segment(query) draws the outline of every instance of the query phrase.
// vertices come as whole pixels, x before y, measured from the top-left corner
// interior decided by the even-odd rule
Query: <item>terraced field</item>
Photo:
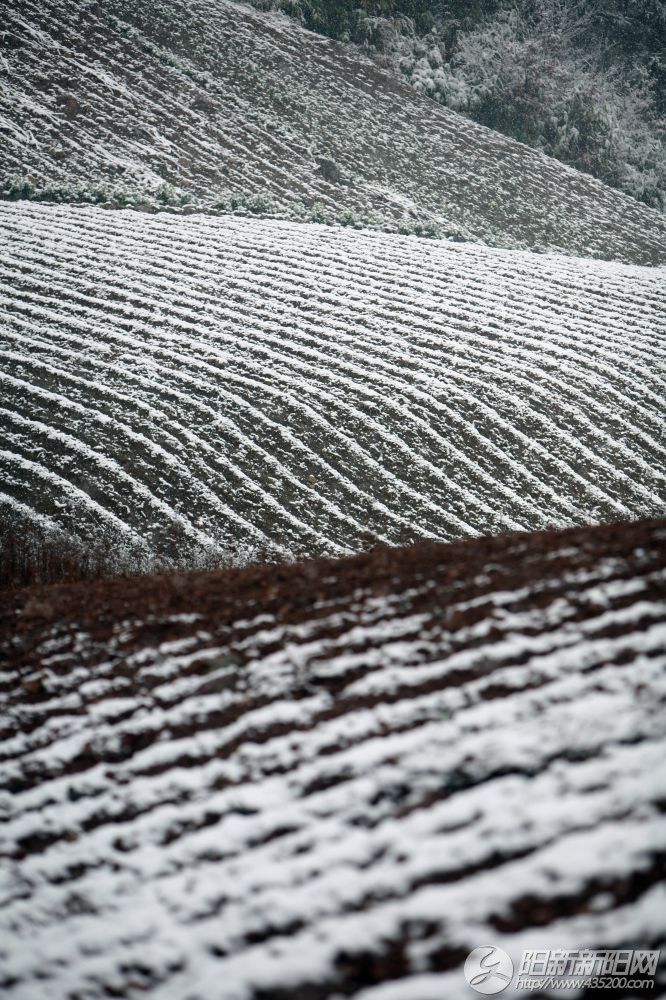
[[[288,19],[222,0],[109,0],[103,4],[63,0],[14,0],[3,8],[0,95],[0,188],[6,196],[161,205],[236,208],[287,218],[314,218],[387,228],[434,227],[436,232],[508,247],[530,247],[643,264],[666,263],[666,221],[662,216],[592,179],[461,117],[418,95],[345,47],[308,33]]]
[[[50,997],[215,1000],[435,1000],[472,996],[461,974],[467,952],[489,942],[508,951],[516,964],[525,948],[663,948],[665,944],[666,744],[666,521],[371,552],[343,561],[53,587],[0,596],[0,736],[3,876],[0,894],[0,985],[7,1000],[35,1000],[47,985]]]
[[[282,222],[155,215],[21,204],[0,206],[0,383],[2,508],[92,539],[106,533],[118,548],[151,554],[221,552],[236,562],[259,555],[285,556],[356,551],[379,540],[400,543],[422,537],[449,539],[479,534],[657,515],[663,510],[665,477],[663,404],[666,319],[664,271]]]

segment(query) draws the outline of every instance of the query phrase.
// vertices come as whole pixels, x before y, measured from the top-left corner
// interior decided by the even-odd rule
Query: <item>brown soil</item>
[[[402,592],[427,579],[435,586],[419,596],[410,609],[418,611],[442,605],[442,597],[454,587],[457,602],[495,590],[500,579],[503,589],[513,589],[541,581],[547,560],[549,576],[585,568],[590,562],[609,557],[627,561],[627,576],[632,573],[635,551],[647,546],[655,566],[666,566],[666,520],[649,520],[564,530],[508,534],[453,543],[425,543],[397,548],[378,546],[365,553],[341,559],[323,559],[283,565],[258,565],[240,569],[119,578],[0,591],[0,661],[27,666],[33,662],[34,651],[46,632],[71,626],[88,633],[97,645],[109,638],[117,621],[141,618],[145,627],[133,635],[136,645],[179,638],[187,632],[187,625],[162,620],[193,611],[202,616],[196,628],[218,631],[248,615],[271,614],[281,623],[306,621],[317,603],[344,599],[360,587],[375,595]],[[448,622],[449,627],[470,624],[474,611],[457,621]]]
[[[614,948],[624,919],[664,879],[664,849],[630,849],[638,820],[649,829],[666,807],[644,766],[628,807],[606,761],[625,750],[653,753],[663,692],[654,679],[663,651],[650,636],[665,617],[666,520],[374,550],[342,560],[34,587],[0,594],[1,715],[0,756],[7,770],[0,782],[11,828],[4,855],[25,886],[27,905],[44,914],[43,894],[72,929],[72,941],[49,965],[19,911],[9,935],[11,946],[29,953],[34,983],[70,967],[81,990],[68,996],[179,995],[179,976],[195,975],[201,939],[218,967],[201,1000],[227,1000],[225,963],[247,958],[248,996],[255,1000],[329,1000],[423,971],[454,975],[463,992],[462,964],[479,939],[461,944],[458,912],[404,921],[378,943],[339,947],[331,963],[285,986],[279,973],[269,986],[253,981],[252,948],[298,949],[311,933],[326,935],[326,921],[306,912],[290,913],[289,896],[301,892],[300,864],[311,864],[311,880],[341,924],[368,913],[369,927],[384,905],[409,905],[424,889],[471,893],[478,878],[493,879],[494,893],[513,893],[502,906],[489,892],[486,921],[490,939],[596,918],[599,899],[615,917]],[[184,945],[167,968],[129,934],[120,951],[108,933],[107,879],[115,885],[113,921],[133,912],[133,884],[159,890],[160,877],[142,872],[142,848],[163,856],[180,850],[201,898],[195,919],[160,901],[160,917]],[[541,815],[526,793],[504,836],[483,811],[506,779],[529,790],[553,769],[577,804],[562,828],[539,834]],[[369,849],[356,875],[366,887],[347,902],[329,898],[319,856],[321,802],[334,800],[322,823],[336,823],[342,852],[363,841]],[[578,680],[581,700],[624,690],[617,735],[593,737],[603,719],[590,714],[591,738],[557,722],[568,675]],[[540,852],[567,835],[584,837],[591,872],[575,881],[557,877],[541,892],[515,872],[539,872]],[[292,875],[276,912],[265,908],[272,889],[258,878],[243,896],[236,871],[273,853]],[[488,701],[487,729],[461,724],[445,710],[423,715],[418,699],[454,693],[464,717]],[[402,870],[420,856],[419,821],[440,810],[437,851],[405,881]],[[99,937],[113,975],[91,980],[85,952],[76,952],[78,932]],[[559,675],[540,662],[571,649],[578,637],[600,651]],[[430,726],[438,727],[441,757],[414,763],[406,747]],[[595,833],[612,823],[619,870],[597,865]],[[375,695],[371,682],[391,679],[391,629],[397,626],[407,668]],[[276,811],[252,790],[282,781],[292,797],[288,811]],[[508,714],[531,753],[514,758],[500,736]],[[659,948],[666,940],[664,920],[651,926],[649,940],[622,939],[621,947]],[[364,754],[379,738],[386,758],[365,785]],[[265,664],[289,665],[289,644],[295,651],[295,667],[281,688]],[[25,992],[27,979],[10,971],[0,986]],[[599,814],[585,814],[585,794],[604,799]],[[577,797],[584,768],[601,777]],[[478,803],[470,816],[456,810],[461,799]],[[460,653],[459,666],[442,673],[439,666]],[[217,932],[231,920],[239,918],[232,937]],[[580,941],[580,947],[602,947],[598,938]],[[459,832],[479,849],[460,847]],[[187,655],[175,668],[172,657],[185,648]],[[228,830],[244,832],[238,847]],[[42,859],[50,885],[40,884]]]

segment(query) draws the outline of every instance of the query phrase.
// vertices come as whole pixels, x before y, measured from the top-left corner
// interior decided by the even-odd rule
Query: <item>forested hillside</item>
[[[666,110],[666,5],[660,0],[517,0],[262,0],[256,2],[287,11],[310,28],[335,38],[351,40],[373,53],[381,63],[404,75],[419,92],[592,175],[661,210],[666,202],[666,155],[664,117]]]

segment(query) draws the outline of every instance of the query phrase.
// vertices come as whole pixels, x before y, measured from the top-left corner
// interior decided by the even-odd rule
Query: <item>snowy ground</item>
[[[666,523],[603,529],[374,553],[338,563],[56,588],[0,599],[5,668],[0,676],[3,870],[0,898],[0,983],[8,1000],[53,998],[152,997],[162,1000],[334,1000],[435,1000],[473,996],[461,974],[468,951],[489,943],[506,949],[516,962],[527,948],[657,948],[666,944],[665,857]]]
[[[656,212],[588,177],[422,98],[351,50],[305,31],[289,19],[222,0],[109,0],[101,5],[67,0],[15,0],[3,8],[0,95],[0,191],[65,200],[98,198],[162,206],[192,198],[192,204],[229,210],[239,205],[285,218],[320,218],[385,227],[432,225],[441,233],[507,247],[529,247],[638,263],[666,263],[666,220]]]
[[[419,537],[453,538],[511,530],[657,515],[664,509],[665,271],[283,222],[173,216],[22,204],[0,206],[1,505],[94,538],[104,532],[119,544],[186,553],[218,547],[236,560],[269,552],[285,555],[354,552],[378,539],[399,543]]]

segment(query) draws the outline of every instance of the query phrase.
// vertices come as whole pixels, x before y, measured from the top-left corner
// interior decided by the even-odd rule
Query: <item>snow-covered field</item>
[[[0,653],[9,663],[0,676],[3,874],[0,884],[0,985],[7,1000],[123,997],[162,1000],[439,1000],[472,996],[461,970],[468,951],[488,943],[506,949],[517,964],[524,948],[662,948],[666,942],[666,897],[663,881],[666,836],[665,523],[576,531],[556,538],[521,537],[373,553],[340,563],[58,588],[12,598],[0,594]]]
[[[266,552],[288,555],[352,552],[379,539],[399,543],[418,537],[452,538],[521,529],[658,515],[664,506],[665,271],[283,222],[144,214],[23,203],[0,206],[1,506],[93,538],[102,531],[131,548],[188,553],[217,547],[236,561]]]
[[[190,197],[195,205],[228,209],[238,205],[283,217],[359,221],[378,227],[432,225],[439,231],[504,246],[532,247],[637,263],[666,263],[666,220],[656,212],[590,178],[422,98],[354,51],[305,31],[288,18],[259,12],[225,0],[108,0],[102,4],[63,0],[16,0],[2,7],[3,52],[0,64],[0,192],[71,200],[96,198],[164,205]]]
[[[639,519],[665,516],[666,220],[602,184],[429,102],[346,47],[312,35],[284,17],[223,0],[16,1],[0,14],[0,513],[7,578],[28,566],[33,539],[68,532],[84,553],[110,552],[107,569],[182,568],[264,561],[248,568],[0,591],[0,991],[10,1000],[140,1000],[452,1000],[469,995],[461,971],[469,950],[492,942],[518,959],[524,949],[665,946],[666,523]],[[586,526],[553,536],[505,534],[570,525]],[[291,565],[293,557],[350,554],[355,558]]]

